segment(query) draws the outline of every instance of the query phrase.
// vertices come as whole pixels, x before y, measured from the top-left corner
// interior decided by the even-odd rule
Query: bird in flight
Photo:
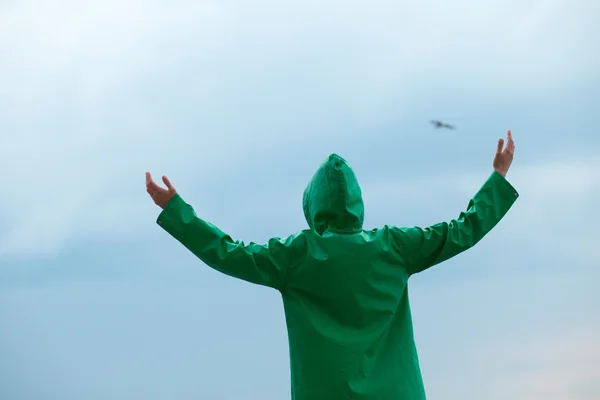
[[[444,123],[440,121],[435,120],[431,120],[433,121],[429,121],[434,125],[435,128],[445,128],[453,130],[455,127],[449,124]]]

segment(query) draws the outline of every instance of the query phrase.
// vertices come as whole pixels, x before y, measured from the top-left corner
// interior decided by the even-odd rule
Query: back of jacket
[[[503,218],[519,195],[502,175],[494,171],[458,218],[424,228],[401,228],[390,225],[368,231],[363,229],[364,206],[360,187],[353,171],[343,158],[332,153],[323,163],[308,184],[303,197],[304,214],[310,228],[284,239],[274,238],[264,245],[236,241],[213,225],[197,217],[192,208],[176,195],[159,216],[158,223],[210,267],[234,277],[280,290],[283,299],[289,340],[293,400],[332,400],[341,399],[388,400],[423,400],[425,396],[414,339],[407,288],[409,277],[458,254],[475,245]]]
[[[306,257],[289,270],[283,297],[288,331],[292,376],[292,399],[425,399],[413,334],[407,287],[409,274],[399,253],[395,250],[389,227],[379,230],[349,234],[327,234],[321,237],[308,230],[305,234]]]

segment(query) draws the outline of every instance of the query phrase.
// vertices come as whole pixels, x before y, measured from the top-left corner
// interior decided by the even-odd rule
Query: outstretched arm
[[[245,244],[241,241],[235,241],[228,235],[212,224],[197,217],[192,207],[184,201],[171,185],[167,178],[162,177],[168,189],[161,188],[153,182],[148,172],[146,178],[148,191],[157,205],[163,209],[156,222],[166,231],[210,267],[227,275],[253,283],[278,289],[284,285],[287,269],[293,257],[294,249],[294,236],[284,239],[274,238],[264,245],[252,243]]]
[[[518,197],[518,193],[505,177],[512,161],[514,150],[514,143],[509,129],[507,147],[503,150],[503,140],[499,139],[497,152],[494,161],[494,171],[468,204],[466,211],[462,212],[459,217],[448,222],[439,223],[423,229],[418,227],[408,228],[391,228],[392,237],[405,261],[409,274],[417,273],[449,259],[472,247],[494,228],[507,213]]]

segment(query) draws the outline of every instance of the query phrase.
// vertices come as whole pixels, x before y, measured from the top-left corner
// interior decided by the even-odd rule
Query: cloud
[[[518,400],[592,400],[600,397],[600,349],[598,345],[598,326],[594,329],[572,332],[558,336],[554,333],[544,337],[539,337],[527,343],[518,342],[518,347],[513,348],[513,355],[514,363],[510,365],[505,365],[506,369],[498,374],[493,385],[497,398],[510,398]]]
[[[569,400],[595,400],[600,389],[598,375],[600,359],[597,343],[600,321],[596,312],[599,298],[594,284],[600,276],[598,269],[584,271],[575,261],[563,269],[536,268],[522,250],[517,250],[512,258],[513,249],[499,251],[499,261],[496,266],[488,253],[480,249],[469,252],[472,257],[459,257],[458,263],[445,264],[417,276],[410,285],[411,304],[415,331],[425,383],[430,397],[454,399],[497,399],[536,400],[544,397]],[[455,276],[459,271],[471,268],[486,271],[482,274],[469,273],[454,279],[439,279],[440,276]],[[513,263],[519,263],[518,268],[511,268]]]
[[[521,173],[515,173],[515,179],[525,195],[521,198],[523,205],[516,208],[514,218],[518,223],[513,226],[512,234],[522,236],[534,251],[555,251],[562,254],[562,259],[566,261],[587,260],[589,266],[600,265],[600,258],[594,248],[600,239],[600,235],[590,222],[598,217],[595,205],[600,195],[600,163],[597,158],[591,159],[582,158],[556,162],[549,165],[539,165],[528,167]]]
[[[359,143],[381,121],[403,119],[459,88],[484,102],[507,97],[527,105],[532,96],[545,96],[594,78],[599,64],[593,44],[595,10],[558,0],[520,7],[516,2],[482,4],[468,0],[450,7],[441,2],[413,3],[378,2],[349,4],[338,1],[285,4],[269,0],[256,3],[189,2],[153,3],[138,1],[80,2],[64,0],[51,3],[30,1],[4,4],[0,18],[0,51],[6,55],[0,67],[0,168],[4,171],[3,186],[11,188],[0,200],[0,254],[51,255],[83,237],[117,241],[139,234],[153,206],[144,197],[140,175],[146,170],[175,173],[181,186],[218,184],[224,174],[243,176],[246,163],[278,154],[290,154],[288,163],[302,163],[301,156],[318,146],[335,149],[341,140]]]
[[[9,55],[2,67],[6,81],[0,99],[6,102],[10,112],[25,117],[33,112],[38,116],[72,107],[70,116],[82,112],[93,115],[95,109],[117,93],[122,93],[136,83],[149,79],[156,73],[173,66],[173,60],[165,56],[169,46],[182,45],[190,46],[192,37],[194,46],[199,52],[210,48],[211,38],[231,22],[226,10],[217,3],[211,3],[162,6],[138,1],[119,2],[112,0],[104,2],[61,0],[52,4],[32,1],[22,2],[0,15],[1,50]],[[53,98],[61,101],[52,102]]]

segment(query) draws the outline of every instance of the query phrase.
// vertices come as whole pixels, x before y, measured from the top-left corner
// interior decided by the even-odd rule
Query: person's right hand
[[[164,209],[169,202],[177,192],[170,182],[166,176],[162,176],[163,181],[167,187],[167,189],[164,189],[154,182],[149,172],[146,172],[146,189],[149,194],[156,205]]]
[[[504,145],[504,141],[501,137],[498,141],[498,145],[496,154],[493,163],[493,168],[505,178],[513,160],[515,145],[512,136],[510,128],[507,133],[507,143],[505,148]]]

